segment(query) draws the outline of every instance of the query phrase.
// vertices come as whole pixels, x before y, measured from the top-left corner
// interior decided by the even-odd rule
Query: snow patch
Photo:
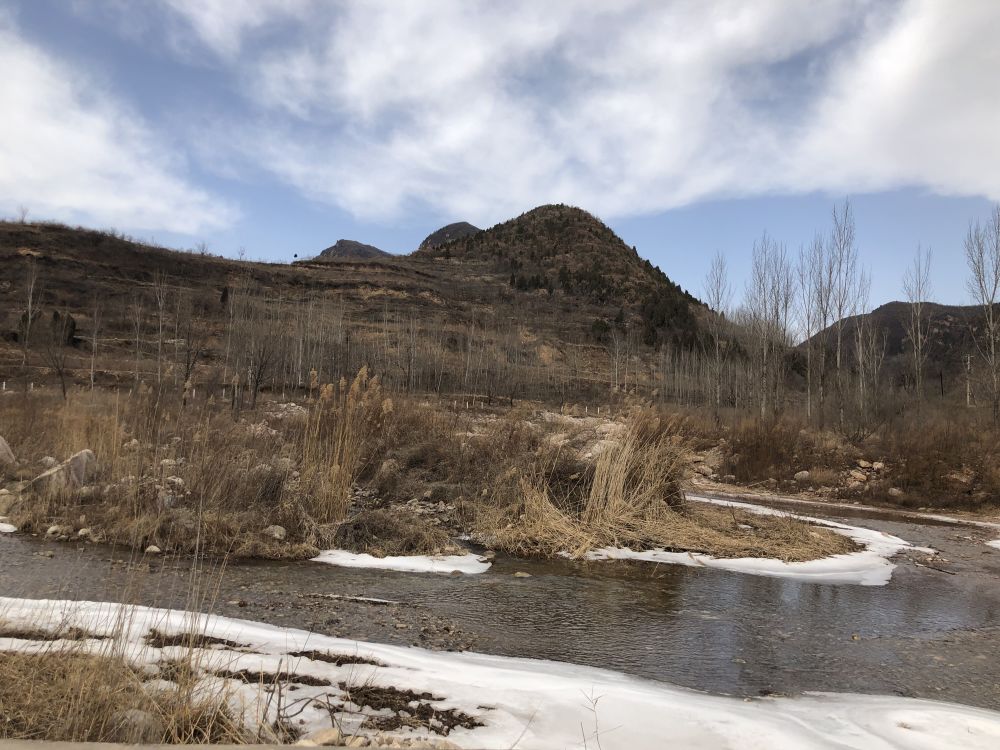
[[[7,516],[0,516],[0,533],[12,533],[17,531],[17,527],[7,522]]]
[[[720,558],[698,553],[670,552],[659,549],[636,551],[628,549],[608,547],[590,551],[585,557],[591,560],[623,559],[713,568],[737,572],[816,583],[878,586],[887,584],[896,566],[888,559],[904,550],[935,554],[933,549],[915,546],[904,540],[887,533],[819,518],[794,514],[773,508],[735,501],[692,495],[688,495],[687,500],[742,509],[756,514],[787,517],[826,527],[850,538],[866,547],[864,551],[835,555],[810,561],[786,562],[771,558]]]
[[[334,638],[265,624],[185,612],[97,603],[0,599],[0,608],[5,620],[53,628],[71,625],[96,633],[117,634],[122,653],[136,664],[153,664],[179,647],[155,648],[142,640],[152,627],[167,634],[195,631],[248,646],[245,650],[199,649],[194,662],[206,670],[285,671],[326,681],[330,686],[296,685],[297,720],[305,734],[329,728],[334,717],[347,734],[358,731],[366,712],[347,705],[336,717],[309,699],[324,699],[328,705],[341,700],[340,681],[432,693],[428,701],[437,712],[458,709],[484,724],[478,728],[455,727],[446,738],[464,748],[542,750],[598,746],[607,749],[680,747],[698,750],[742,750],[749,748],[784,750],[860,750],[870,748],[992,750],[1000,746],[1000,713],[948,703],[889,696],[820,693],[750,700],[707,694],[600,669],[569,664],[468,653],[445,653]],[[236,716],[273,718],[277,701],[257,686],[230,680]],[[381,665],[336,664],[289,656],[306,650],[367,656]],[[0,641],[0,648],[31,648],[30,644]],[[101,641],[85,641],[79,648],[104,649]],[[397,729],[388,734],[414,737],[410,729]],[[427,729],[417,729],[415,735],[427,735]]]
[[[1000,549],[1000,539],[996,540],[986,542],[986,545],[991,547],[993,548]]]
[[[491,567],[491,563],[484,558],[472,553],[461,555],[425,555],[377,557],[364,553],[356,553],[343,550],[325,550],[311,561],[346,567],[368,568],[409,572],[446,574],[456,572],[467,574],[476,574],[483,573]]]

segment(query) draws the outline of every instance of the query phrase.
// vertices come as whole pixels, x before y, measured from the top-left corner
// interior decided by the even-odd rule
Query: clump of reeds
[[[606,547],[695,552],[722,557],[772,557],[788,560],[810,559],[854,550],[858,546],[848,538],[794,519],[761,516],[737,510],[685,502],[681,484],[686,461],[683,445],[677,436],[642,417],[631,422],[621,440],[605,449],[590,467],[557,454],[540,457],[535,472],[513,478],[513,483],[484,504],[478,518],[478,531],[485,541],[514,554],[526,555],[583,557],[588,552]]]

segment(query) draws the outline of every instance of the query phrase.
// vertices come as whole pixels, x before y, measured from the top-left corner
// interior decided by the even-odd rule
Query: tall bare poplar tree
[[[705,301],[712,313],[708,320],[708,327],[712,340],[711,364],[712,370],[712,401],[717,413],[721,406],[722,378],[725,349],[723,338],[726,328],[726,321],[732,297],[732,288],[728,278],[728,271],[725,256],[720,252],[716,252],[704,282]]]
[[[1000,310],[998,306],[1000,302],[1000,205],[996,205],[986,226],[977,222],[969,227],[965,242],[966,257],[970,272],[968,287],[975,303],[982,311],[982,322],[975,328],[973,337],[986,370],[987,378],[991,391],[993,424],[1000,424]]]
[[[911,265],[906,271],[903,278],[903,289],[910,307],[907,322],[907,334],[910,340],[911,352],[911,363],[916,401],[919,406],[924,396],[923,374],[927,356],[927,345],[929,334],[929,320],[927,306],[931,292],[930,274],[931,252],[929,248],[925,251],[918,245],[916,255]]]

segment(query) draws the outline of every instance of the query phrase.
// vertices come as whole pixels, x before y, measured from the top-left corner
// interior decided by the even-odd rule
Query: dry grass
[[[334,545],[338,548],[380,557],[403,555],[442,554],[452,553],[458,550],[445,531],[429,524],[426,520],[414,514],[399,510],[374,509],[362,512],[340,525],[334,538]]]
[[[153,691],[144,688],[142,676],[121,656],[108,649],[103,653],[92,654],[73,650],[49,649],[39,653],[6,652],[0,655],[0,738],[84,742],[146,742],[180,744],[209,743],[244,743],[257,741],[256,737],[236,722],[228,710],[225,693],[194,691],[193,681],[182,679],[175,689]],[[140,711],[149,716],[142,729],[126,719],[128,711]]]
[[[663,426],[644,415],[632,421],[622,440],[604,451],[591,468],[556,454],[529,476],[518,477],[506,500],[495,498],[495,504],[484,506],[479,519],[479,533],[500,548],[515,554],[551,556],[562,553],[577,559],[592,550],[604,547],[700,552],[721,557],[760,556],[791,560],[807,560],[857,549],[848,538],[792,519],[759,516],[743,512],[685,503],[679,484],[685,460],[681,441]]]
[[[346,515],[350,488],[376,446],[392,412],[392,401],[384,397],[378,382],[362,371],[351,384],[326,385],[306,413],[274,416],[274,404],[265,404],[246,420],[234,422],[227,405],[203,402],[197,409],[165,404],[151,389],[141,387],[129,396],[106,392],[72,393],[66,402],[39,393],[0,400],[0,425],[22,462],[14,471],[23,479],[38,475],[42,455],[63,459],[84,448],[92,448],[100,463],[95,481],[85,492],[27,492],[13,502],[8,514],[23,529],[43,534],[52,524],[65,526],[71,534],[88,527],[100,539],[142,548],[148,545],[185,553],[282,558],[306,558],[330,543],[336,525]],[[271,525],[284,526],[288,535],[281,541],[263,532]]]

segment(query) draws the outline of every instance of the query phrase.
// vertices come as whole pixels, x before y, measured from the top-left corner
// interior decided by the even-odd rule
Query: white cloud
[[[997,162],[1000,107],[989,89],[1000,60],[990,32],[1000,25],[1000,4],[986,0],[950,4],[931,0],[902,0],[889,4],[872,0],[776,0],[747,3],[740,0],[596,3],[570,0],[492,2],[465,0],[407,3],[374,0],[337,5],[303,2],[237,5],[170,0],[202,41],[232,62],[259,119],[226,128],[225,144],[309,195],[368,218],[398,214],[417,204],[456,218],[487,223],[548,200],[576,203],[607,217],[655,212],[712,197],[777,192],[854,192],[914,185],[945,193],[974,194],[1000,199],[1000,174],[983,166]],[[256,51],[246,38],[297,18],[302,24]]]
[[[117,225],[128,228],[193,233],[230,224],[237,215],[231,206],[189,183],[182,175],[182,164],[169,156],[170,149],[148,129],[141,119],[117,101],[98,84],[19,37],[9,19],[0,17],[0,95],[4,110],[0,120],[0,212],[10,214],[17,205],[26,205],[34,217]]]

